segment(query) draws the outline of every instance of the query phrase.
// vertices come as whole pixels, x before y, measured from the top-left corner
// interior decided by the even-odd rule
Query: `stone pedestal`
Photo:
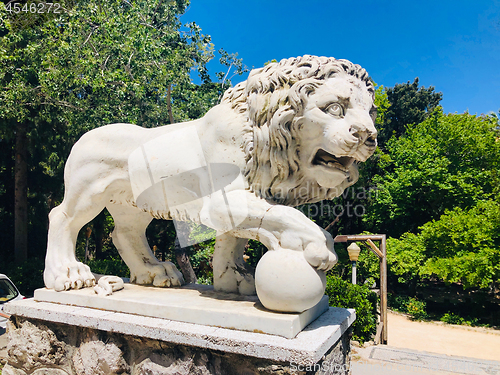
[[[266,334],[174,321],[162,318],[149,317],[46,302],[37,302],[31,299],[9,303],[5,308],[6,312],[12,315],[8,330],[9,339],[7,363],[3,370],[3,375],[49,374],[58,375],[105,375],[120,374],[143,375],[178,374],[245,374],[348,374],[350,362],[350,327],[355,318],[355,310],[336,308],[330,308],[292,339]]]
[[[215,292],[213,286],[208,285],[190,284],[176,288],[156,288],[126,283],[123,290],[118,291],[108,296],[98,296],[92,288],[88,288],[59,292],[44,288],[35,291],[34,298],[36,302],[50,302],[60,304],[85,307],[148,317],[161,318],[178,322],[193,323],[208,326],[276,335],[288,338],[293,338],[308,325],[328,309],[328,298],[325,294],[318,304],[301,313],[281,313],[268,310],[261,304],[256,296],[244,296],[239,294]]]

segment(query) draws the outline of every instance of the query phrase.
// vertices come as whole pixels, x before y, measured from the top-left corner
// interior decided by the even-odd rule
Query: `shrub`
[[[23,295],[27,297],[33,296],[34,290],[44,287],[43,275],[44,265],[44,261],[37,258],[31,258],[19,265],[12,263],[8,264],[5,268],[1,266],[0,273],[6,274],[12,281]]]
[[[375,293],[370,291],[368,287],[363,285],[354,285],[347,281],[342,280],[339,276],[328,275],[327,280],[326,293],[329,297],[329,302],[330,306],[349,308],[354,308],[356,311],[356,319],[353,325],[353,339],[362,343],[370,340],[376,331],[377,317],[377,297]]]
[[[464,318],[457,314],[450,312],[446,312],[440,319],[441,321],[449,324],[462,325],[473,326],[477,326],[478,324],[479,319],[477,318]]]
[[[418,300],[414,298],[410,297],[408,302],[406,306],[407,312],[411,316],[413,320],[423,320],[427,318],[428,316],[426,310],[426,303],[423,301]]]
[[[396,311],[402,312],[410,315],[413,320],[425,320],[428,316],[426,309],[426,303],[415,298],[403,295],[388,294],[388,304],[390,308]]]
[[[92,272],[104,275],[112,275],[122,277],[130,277],[130,272],[128,268],[124,262],[121,258],[110,258],[106,259],[94,259],[88,261],[88,265],[91,269]]]
[[[442,321],[446,323],[451,324],[461,325],[464,321],[464,319],[457,314],[449,312],[447,313],[446,313],[439,319]]]
[[[388,294],[388,306],[393,310],[406,313],[406,307],[409,297],[404,295],[400,295]]]

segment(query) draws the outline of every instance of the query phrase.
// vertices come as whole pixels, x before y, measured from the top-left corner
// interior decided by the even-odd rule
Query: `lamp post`
[[[347,251],[348,249],[349,258],[352,263],[352,284],[356,284],[356,270],[357,268],[356,263],[358,259],[361,248],[354,242],[348,246]]]
[[[387,253],[386,234],[373,234],[371,235],[337,235],[334,239],[334,243],[344,243],[352,241],[361,241],[365,242],[369,245],[369,249],[379,258],[380,272],[380,304],[381,322],[377,329],[376,341],[383,344],[387,344],[388,338],[387,302]],[[372,241],[380,241],[380,248],[375,245]]]

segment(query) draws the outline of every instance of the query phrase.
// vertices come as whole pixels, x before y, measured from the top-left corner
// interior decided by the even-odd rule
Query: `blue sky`
[[[412,82],[418,76],[423,87],[434,86],[436,91],[443,93],[442,105],[445,112],[498,113],[500,106],[500,0],[397,0],[377,0],[339,1],[335,0],[281,1],[276,0],[252,1],[191,0],[191,5],[181,19],[184,23],[195,21],[202,29],[204,34],[211,35],[216,50],[223,47],[229,53],[237,52],[249,68],[258,68],[268,61],[308,54],[329,56],[347,59],[364,67],[377,84],[390,87],[398,83]],[[209,69],[214,72],[222,69],[214,62],[209,65]],[[244,80],[246,76],[232,78],[234,83]]]

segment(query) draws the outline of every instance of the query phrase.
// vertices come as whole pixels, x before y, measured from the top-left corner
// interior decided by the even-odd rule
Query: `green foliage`
[[[50,209],[61,202],[63,193],[63,169],[71,147],[82,134],[96,127],[115,122],[131,122],[148,128],[200,117],[216,103],[221,94],[231,84],[227,76],[224,83],[211,83],[206,64],[214,55],[210,36],[202,34],[200,27],[194,23],[182,25],[179,18],[189,4],[186,0],[169,2],[140,0],[132,2],[120,0],[99,1],[89,0],[77,1],[65,0],[59,2],[64,10],[59,15],[29,19],[29,25],[20,18],[27,16],[23,13],[15,19],[0,4],[0,134],[1,138],[0,173],[5,177],[0,184],[0,224],[10,247],[14,247],[13,240],[13,208],[8,202],[13,201],[13,141],[18,125],[26,125],[28,129],[28,166],[29,232],[30,254],[43,255],[46,243],[47,214]],[[237,75],[246,69],[236,55],[220,50],[221,63],[231,67]],[[200,86],[191,83],[191,73],[194,69],[198,72],[203,82]]]
[[[443,322],[450,324],[458,325],[477,326],[478,324],[479,319],[477,318],[464,318],[462,317],[458,314],[451,312],[447,312],[439,319]]]
[[[388,238],[386,246],[387,252],[388,275],[392,277],[400,283],[408,286],[410,294],[414,294],[417,283],[423,274],[422,269],[425,259],[425,249],[419,237],[411,233],[405,233],[400,239]],[[358,269],[358,278],[361,280],[366,280],[370,278],[377,280],[380,278],[380,273],[379,258],[369,250],[367,245],[361,244],[362,250],[358,259],[357,265]]]
[[[420,238],[412,233],[404,233],[400,239],[389,238],[387,241],[387,262],[390,273],[398,276],[398,282],[403,283],[412,283],[419,279],[421,275],[421,270],[425,260],[425,248]]]
[[[412,319],[417,320],[422,320],[427,318],[428,316],[426,310],[426,304],[424,301],[420,301],[414,298],[410,298],[406,306],[407,313],[412,316]]]
[[[382,86],[377,86],[375,92],[375,98],[374,103],[377,108],[377,112],[376,127],[379,128],[386,122],[386,118],[387,112],[391,104],[388,98],[387,93],[387,89]]]
[[[408,128],[407,133],[399,139],[394,138],[387,144],[388,161],[381,166],[383,172],[373,178],[378,192],[376,198],[371,203],[364,220],[372,232],[385,233],[393,237],[397,237],[406,232],[416,232],[418,227],[433,219],[438,219],[447,209],[471,207],[481,200],[487,199],[497,194],[500,178],[498,171],[500,167],[500,144],[497,140],[496,120],[492,116],[478,117],[467,114],[452,114],[446,115],[436,111],[430,118],[412,128]]]
[[[398,282],[406,284],[411,283],[426,277],[436,277],[448,283],[459,283],[465,288],[487,288],[493,283],[500,278],[500,203],[492,200],[480,202],[469,210],[465,210],[458,207],[451,211],[448,211],[437,220],[430,221],[421,227],[419,234],[407,233],[403,234],[399,239],[389,238],[387,242],[387,258],[389,273],[398,276]]]
[[[328,275],[327,280],[326,293],[329,297],[329,302],[330,306],[349,308],[354,308],[356,311],[356,319],[353,325],[353,338],[362,343],[370,340],[375,333],[377,321],[377,314],[376,310],[377,302],[377,298],[376,294],[370,291],[367,286],[359,285],[355,285],[343,280],[339,276]]]
[[[213,57],[213,47],[208,36],[201,34],[201,29],[194,23],[189,24],[186,31],[182,31],[179,16],[188,4],[184,1],[170,2],[158,2],[153,8],[148,1],[123,2],[119,0],[109,1],[104,8],[93,0],[79,2],[76,7],[54,23],[47,24],[44,31],[48,34],[47,42],[50,47],[43,62],[48,71],[41,76],[55,102],[63,95],[65,100],[81,110],[73,111],[74,120],[86,125],[85,131],[100,125],[115,122],[128,122],[150,127],[169,123],[169,110],[172,104],[167,101],[167,95],[172,86],[191,83],[190,72],[192,68],[204,72],[204,64]],[[58,37],[54,39],[54,32],[58,32]]]
[[[368,246],[365,246],[364,243],[358,243],[362,250],[361,251],[357,263],[357,274],[358,280],[363,280],[372,279],[376,280],[380,279],[380,272],[379,259],[373,252],[368,249]]]
[[[267,248],[261,243],[257,241],[253,240],[249,240],[245,250],[245,256],[246,254],[249,258],[247,261],[248,264],[255,268],[256,267],[258,262],[263,255],[267,250]]]
[[[0,273],[6,274],[12,281],[23,295],[27,297],[33,296],[34,290],[44,287],[43,277],[44,261],[36,258],[31,258],[26,261],[17,265],[13,263],[5,264],[0,268]]]
[[[439,220],[426,223],[421,229],[420,237],[426,248],[427,260],[423,271],[430,275],[435,275],[444,281],[450,283],[461,283],[464,288],[477,287],[486,288],[492,283],[500,279],[500,203],[490,200],[481,202],[469,210],[464,210],[458,207],[442,216]]]
[[[399,137],[405,133],[408,125],[421,123],[437,108],[442,97],[442,93],[435,93],[432,86],[428,88],[422,87],[418,88],[419,80],[417,76],[412,84],[409,81],[405,84],[397,84],[392,88],[386,89],[387,101],[390,105],[386,107],[387,109],[384,115],[379,132],[378,140],[381,147],[385,148],[385,145],[392,136]]]
[[[426,303],[413,297],[411,297],[404,295],[400,295],[388,294],[388,305],[391,309],[410,315],[413,320],[423,320],[428,318],[428,315],[426,311]]]
[[[406,313],[406,306],[408,302],[409,297],[405,295],[398,295],[390,293],[388,295],[388,306],[395,311],[402,312]]]
[[[500,145],[498,141],[498,125],[496,116],[474,116],[467,114],[455,114],[445,115],[438,111],[423,122],[413,127],[408,127],[405,135],[399,138],[392,138],[387,145],[387,152],[378,162],[379,172],[372,180],[377,186],[377,195],[370,202],[365,221],[373,232],[386,233],[394,238],[388,238],[387,245],[389,276],[396,276],[398,282],[407,284],[410,294],[414,294],[416,283],[424,277],[437,277],[448,283],[461,283],[465,288],[474,287],[486,288],[499,278],[500,241],[499,236],[500,224],[498,202],[499,193]],[[361,268],[370,268],[370,263],[361,259]]]
[[[2,1],[2,3],[0,3],[0,37],[2,37],[8,33],[10,31],[11,27],[9,18],[6,11],[5,5]]]
[[[112,275],[122,277],[130,277],[130,272],[128,268],[124,262],[120,257],[111,257],[113,258],[101,259],[97,259],[89,260],[87,264],[91,269],[91,271],[98,274],[107,275]]]
[[[229,54],[224,49],[219,49],[220,58],[219,61],[222,65],[229,67],[227,71],[224,75],[224,72],[220,72],[216,73],[217,78],[221,81],[221,87],[225,87],[227,80],[229,80],[236,75],[241,75],[246,72],[248,72],[248,68],[243,64],[242,60],[237,57],[238,53]],[[233,67],[235,68],[235,72],[228,78],[229,75]]]

